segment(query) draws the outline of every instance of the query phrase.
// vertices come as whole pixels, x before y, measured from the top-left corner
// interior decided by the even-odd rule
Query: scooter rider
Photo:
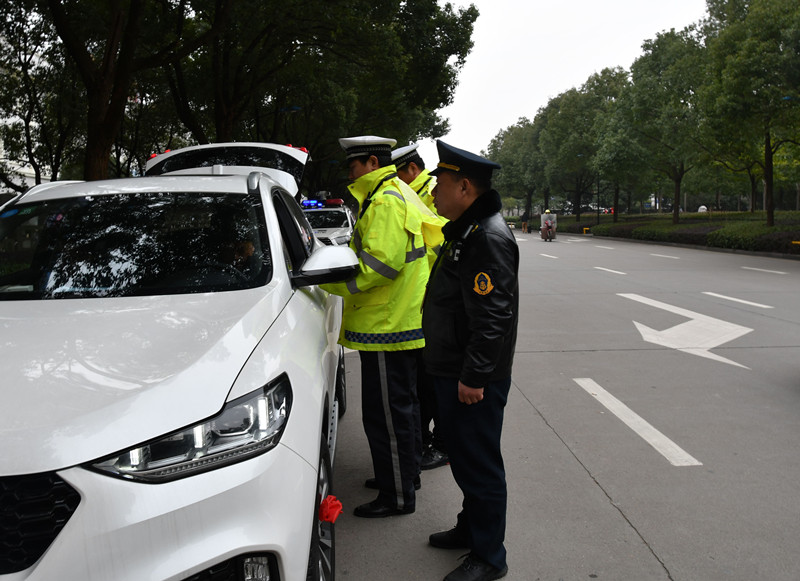
[[[554,216],[548,208],[542,218],[542,238],[546,240],[551,239],[555,237],[556,229],[556,225]]]

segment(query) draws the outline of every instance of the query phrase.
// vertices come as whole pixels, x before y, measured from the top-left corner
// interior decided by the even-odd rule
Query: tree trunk
[[[771,136],[769,130],[765,133],[765,148],[764,152],[765,160],[764,166],[765,198],[765,208],[767,216],[767,226],[770,227],[774,226],[774,202],[773,198],[774,184],[773,152],[771,142]]]
[[[682,162],[679,169],[675,174],[673,180],[674,182],[672,224],[678,224],[680,217],[680,205],[681,183],[684,173],[684,167]]]
[[[796,184],[797,197],[796,195],[796,211],[800,211],[800,182]]]
[[[750,186],[751,186],[750,193],[750,212],[754,213],[756,208],[758,188],[757,187],[757,180],[755,175],[749,172]]]

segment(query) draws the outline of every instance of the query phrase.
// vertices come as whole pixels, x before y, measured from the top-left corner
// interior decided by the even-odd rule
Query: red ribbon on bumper
[[[334,523],[338,516],[343,513],[342,504],[335,496],[329,494],[321,503],[319,509],[319,521]]]

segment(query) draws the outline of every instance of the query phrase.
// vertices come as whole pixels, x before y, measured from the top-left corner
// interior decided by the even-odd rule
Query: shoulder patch
[[[494,288],[491,279],[488,274],[483,272],[479,272],[475,277],[473,291],[480,295],[486,295],[490,293]]]

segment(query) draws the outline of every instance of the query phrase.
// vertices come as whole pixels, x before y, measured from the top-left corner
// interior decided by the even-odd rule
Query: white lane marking
[[[701,466],[702,464],[629,408],[590,378],[573,378],[573,380],[642,438],[669,461],[674,466]]]
[[[622,275],[626,275],[627,273],[619,271],[609,269],[602,267],[593,267],[596,269],[616,274]]]
[[[615,249],[612,247],[605,246],[599,245],[595,245],[595,248],[606,249],[611,250]]]
[[[558,259],[558,257],[546,254],[541,254],[540,252],[540,256],[547,258],[554,259]]]
[[[524,242],[528,241],[528,238],[516,237],[515,238],[517,242]]]
[[[652,253],[649,255],[656,257],[672,259],[678,259],[680,258],[676,256],[666,255]]]
[[[760,308],[769,309],[775,308],[772,306],[766,305],[745,300],[727,296],[711,292],[704,291],[703,294],[727,300],[737,302],[743,304]]]
[[[644,341],[743,368],[749,368],[726,358],[713,354],[709,350],[736,339],[752,331],[752,329],[684,309],[634,294],[618,293],[619,296],[658,308],[685,317],[691,320],[661,331],[657,331],[633,320]]]
[[[743,266],[742,269],[754,271],[767,273],[784,275],[788,273],[785,272],[772,270],[760,269],[761,268],[747,267]]]

